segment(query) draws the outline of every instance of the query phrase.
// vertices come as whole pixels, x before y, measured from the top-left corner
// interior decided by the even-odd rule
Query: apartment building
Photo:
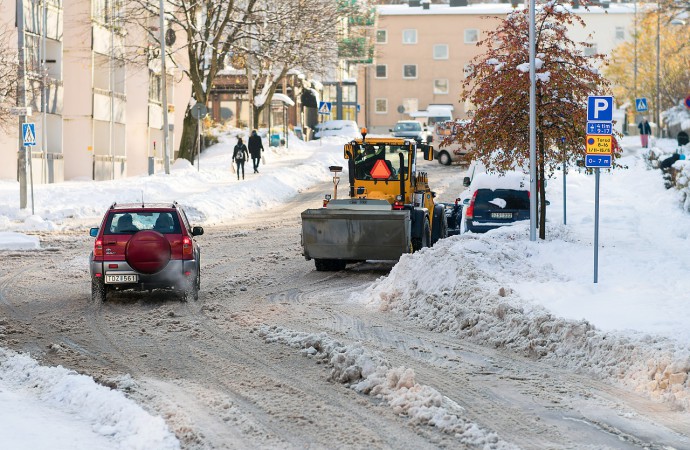
[[[17,48],[20,41],[24,41],[25,63],[26,106],[31,106],[32,116],[17,117],[35,125],[36,146],[27,147],[33,183],[49,183],[82,179],[106,180],[161,171],[164,163],[162,86],[160,50],[153,42],[149,43],[143,30],[125,25],[127,2],[119,0],[20,0],[4,3],[0,10],[0,19],[5,24],[15,24],[16,39],[11,43]],[[184,113],[190,97],[190,83],[177,71],[168,69],[166,74],[169,128],[169,155],[172,162],[181,137],[181,129],[175,130],[175,124],[182,124]],[[23,151],[19,125],[15,132],[0,136],[0,179],[16,180],[19,166],[18,150]],[[24,5],[20,12],[16,5]]]
[[[408,4],[378,6],[375,42],[375,63],[362,68],[359,77],[366,82],[360,84],[360,98],[364,99],[365,106],[358,116],[358,123],[367,125],[372,133],[386,132],[399,120],[410,118],[409,114],[419,110],[425,110],[431,105],[450,105],[454,118],[466,119],[469,106],[460,102],[461,88],[469,62],[483,50],[475,44],[480,40],[514,9],[526,7],[521,3],[468,4],[463,0],[450,0],[450,4],[433,4],[410,0]],[[573,10],[584,19],[587,28],[573,27],[570,37],[575,41],[591,42],[595,45],[588,51],[608,54],[625,40],[632,40],[635,8],[633,4],[606,3],[601,6],[590,7],[589,11],[577,7]]]

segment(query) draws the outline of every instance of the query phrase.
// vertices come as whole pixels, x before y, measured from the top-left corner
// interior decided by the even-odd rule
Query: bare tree
[[[165,20],[168,26],[165,38],[168,45],[166,52],[176,68],[182,71],[191,82],[192,98],[185,115],[179,153],[179,157],[193,161],[195,144],[197,123],[191,112],[191,107],[195,102],[204,105],[208,104],[209,90],[218,72],[222,68],[235,43],[247,38],[248,32],[254,24],[253,17],[261,11],[256,10],[257,0],[165,0]],[[134,44],[139,47],[132,54],[147,55],[161,47],[158,28],[159,2],[151,0],[131,0],[128,4],[127,21],[136,24],[147,36],[145,44]]]
[[[347,15],[355,14],[366,0],[335,1],[331,0],[286,0],[278,2],[271,0],[165,0],[165,17],[169,27],[166,38],[176,37],[176,44],[166,49],[170,59],[192,82],[192,101],[185,114],[179,156],[192,161],[194,153],[197,122],[190,112],[193,103],[208,104],[210,88],[218,73],[231,61],[250,72],[253,83],[251,95],[262,100],[254,105],[254,126],[258,124],[258,115],[270,101],[278,85],[291,68],[311,73],[319,73],[334,65],[337,55],[337,39],[344,28],[341,22]],[[136,44],[130,53],[135,56],[150,55],[152,49],[160,48],[157,20],[159,16],[159,2],[152,0],[131,0],[128,4],[127,20],[134,23],[147,36],[144,44]]]
[[[258,126],[260,113],[270,104],[272,97],[280,83],[291,69],[296,69],[306,73],[323,75],[336,66],[338,55],[338,42],[347,30],[346,19],[359,13],[365,2],[335,2],[331,0],[285,0],[281,2],[262,0],[261,14],[255,14],[256,19],[248,39],[236,46],[236,52],[245,56],[247,75],[252,78],[252,87],[251,98],[257,99],[253,102],[253,128]]]

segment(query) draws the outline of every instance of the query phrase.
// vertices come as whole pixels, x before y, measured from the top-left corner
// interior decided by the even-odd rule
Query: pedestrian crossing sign
[[[23,123],[22,126],[23,146],[35,146],[36,144],[35,123]]]
[[[318,113],[321,114],[326,115],[330,115],[331,113],[331,106],[332,106],[331,102],[327,102],[321,101],[319,105]]]
[[[648,111],[648,107],[647,100],[646,98],[637,98],[635,102],[636,102],[636,108],[637,112],[643,112]]]

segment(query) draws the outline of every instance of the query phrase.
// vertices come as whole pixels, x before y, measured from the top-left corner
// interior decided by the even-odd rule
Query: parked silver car
[[[427,143],[431,143],[433,140],[432,134],[428,129],[428,128],[421,123],[415,120],[403,120],[397,122],[394,128],[389,130],[393,135],[395,137],[407,138],[416,140],[418,144]]]

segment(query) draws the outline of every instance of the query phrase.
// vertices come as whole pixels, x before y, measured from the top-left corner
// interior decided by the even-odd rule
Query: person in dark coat
[[[238,181],[240,178],[240,171],[241,169],[242,179],[244,179],[244,164],[249,155],[247,148],[243,141],[241,137],[238,137],[238,142],[234,148],[233,155],[233,159],[237,166],[237,173]]]
[[[649,142],[649,135],[651,135],[651,127],[646,117],[644,117],[642,121],[638,124],[638,128],[640,132],[641,144],[643,148],[648,148]]]
[[[248,140],[248,149],[250,154],[253,161],[253,165],[254,173],[259,173],[258,169],[261,158],[261,155],[264,150],[261,138],[258,134],[256,130],[253,130]]]

